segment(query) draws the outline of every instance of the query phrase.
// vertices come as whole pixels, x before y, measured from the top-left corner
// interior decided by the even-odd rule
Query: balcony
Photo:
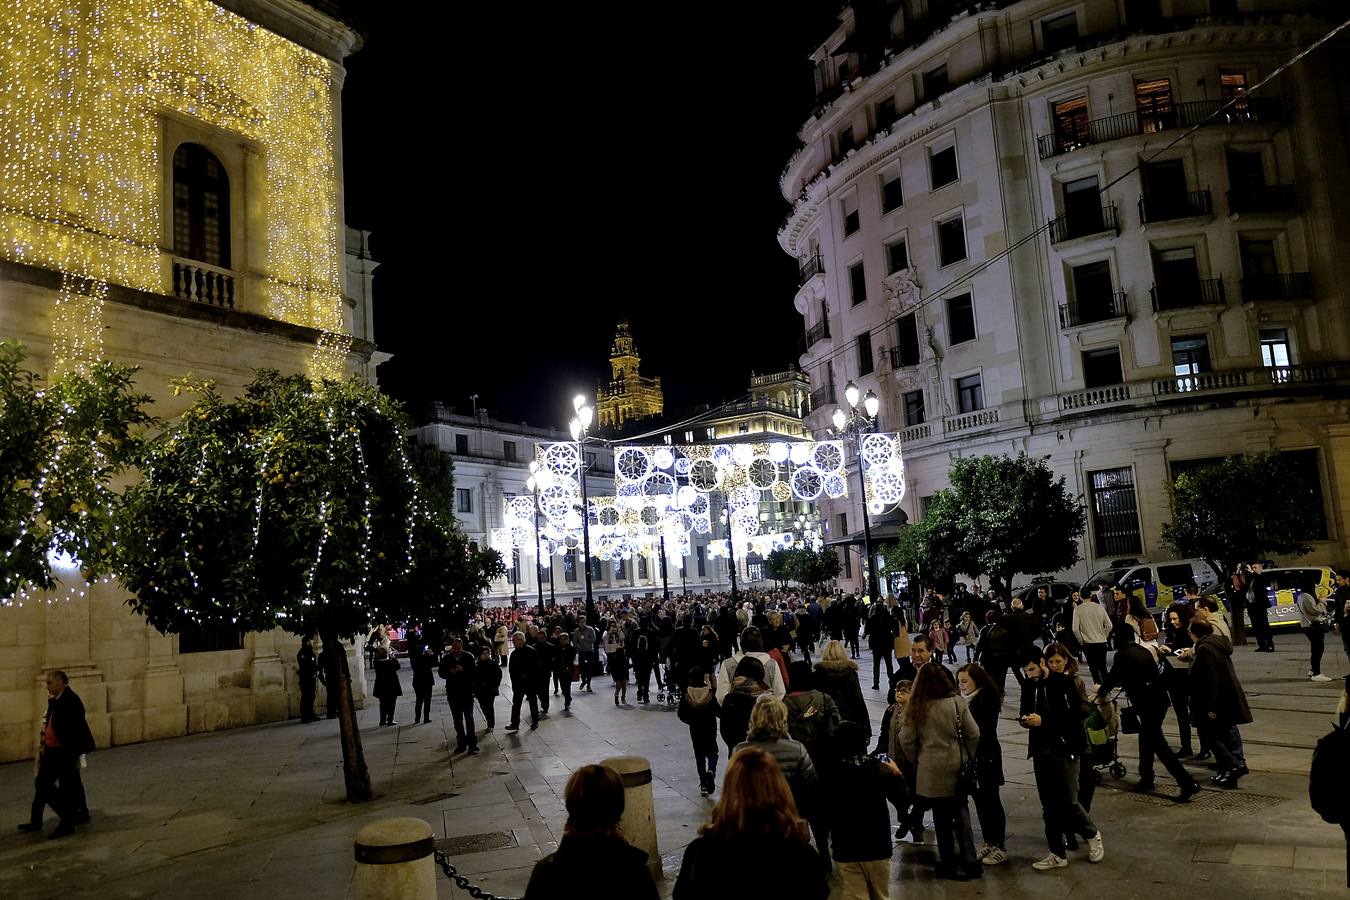
[[[1246,214],[1274,214],[1295,212],[1298,208],[1298,199],[1293,183],[1280,185],[1261,185],[1228,191],[1227,198],[1229,213],[1233,215]]]
[[[174,257],[172,269],[174,297],[226,308],[234,308],[234,273],[229,270],[195,261]]]
[[[999,420],[998,408],[978,410],[959,415],[946,417],[942,420],[943,434],[950,434],[973,430],[991,425],[997,424]]]
[[[1212,305],[1223,305],[1226,301],[1221,277],[1212,279],[1179,280],[1155,284],[1150,290],[1153,311],[1157,312]]]
[[[808,351],[816,344],[822,341],[831,339],[827,321],[822,321],[814,325],[809,327],[806,331],[802,341],[802,352],[804,353]]]
[[[1202,395],[1223,394],[1279,393],[1300,388],[1339,384],[1350,380],[1350,364],[1314,364],[1277,367],[1261,367],[1200,373],[1194,375],[1170,377],[1063,393],[1058,396],[1057,412],[1051,415],[1071,415],[1092,414],[1149,403],[1190,398]]]
[[[1119,226],[1116,206],[1112,203],[1100,208],[1100,212],[1074,213],[1067,213],[1049,222],[1051,244],[1057,244],[1078,238],[1107,233],[1119,234]]]
[[[800,262],[799,267],[799,287],[805,286],[810,279],[816,275],[823,275],[825,271],[822,256],[818,250],[815,254]]]
[[[1224,100],[1210,100],[1175,104],[1172,110],[1143,112],[1138,111],[1082,122],[1070,130],[1037,136],[1039,159],[1044,160],[1084,147],[1124,138],[1179,128],[1189,128],[1197,125],[1218,126],[1283,122],[1285,116],[1284,101],[1279,98],[1247,98],[1241,102],[1216,115],[1224,105]]]
[[[835,404],[835,393],[833,385],[825,385],[812,391],[810,395],[810,406],[812,410],[818,410],[831,405]]]
[[[899,434],[899,438],[901,445],[927,439],[932,436],[932,425],[928,423],[921,423],[903,429]]]
[[[1210,191],[1206,189],[1178,194],[1161,194],[1152,197],[1142,196],[1139,201],[1139,211],[1141,224],[1150,224],[1162,221],[1212,215],[1212,200]]]
[[[1089,298],[1079,301],[1073,301],[1060,305],[1059,309],[1061,328],[1065,329],[1127,317],[1127,294],[1123,292],[1116,292],[1102,297]]]
[[[1240,286],[1243,302],[1275,300],[1311,299],[1314,295],[1311,273],[1307,272],[1262,275],[1244,277],[1240,282]]]
[[[1120,384],[1061,394],[1059,398],[1059,410],[1063,413],[1125,404],[1135,399],[1136,393],[1129,384]]]
[[[896,347],[887,348],[886,353],[892,370],[897,370],[917,366],[920,360],[917,354],[913,357],[907,359],[900,348]]]

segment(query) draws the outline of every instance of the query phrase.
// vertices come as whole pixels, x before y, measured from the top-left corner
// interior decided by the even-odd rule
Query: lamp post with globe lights
[[[832,415],[835,433],[852,440],[857,454],[859,486],[865,545],[868,594],[874,603],[879,596],[874,560],[862,457],[862,437],[875,430],[880,401],[872,390],[868,390],[859,409],[860,390],[851,379],[845,387],[845,397],[850,408],[847,412],[841,407],[836,407]]]
[[[552,481],[551,473],[545,468],[539,466],[538,462],[533,460],[529,464],[530,474],[526,481],[526,489],[532,493],[534,501],[533,521],[536,547],[536,572],[538,612],[542,616],[544,612],[543,589],[542,581],[543,567],[541,547],[539,516],[540,512],[539,497],[539,489],[548,487]],[[552,596],[552,579],[550,579],[550,593]]]
[[[594,607],[589,539],[589,510],[587,480],[587,471],[589,467],[585,451],[588,435],[588,430],[593,420],[594,410],[587,402],[584,395],[578,394],[573,401],[575,415],[569,423],[570,432],[574,442],[578,444],[578,469],[581,492],[582,510],[583,561],[585,572],[585,599],[588,624],[598,622],[598,616]]]
[[[725,527],[726,537],[728,544],[729,571],[731,594],[733,605],[738,604],[739,599],[737,583],[736,560],[734,550],[733,526],[731,521],[730,510],[729,506],[724,506],[721,515],[721,522]]]

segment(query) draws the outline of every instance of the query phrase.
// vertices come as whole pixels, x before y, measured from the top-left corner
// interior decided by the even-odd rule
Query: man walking
[[[880,667],[884,659],[888,683],[894,678],[894,666],[892,659],[895,638],[898,634],[899,630],[895,620],[882,603],[877,602],[871,606],[866,623],[866,633],[868,638],[869,648],[873,655],[873,690],[879,689]]]
[[[1099,685],[1103,684],[1107,674],[1107,642],[1111,634],[1112,624],[1110,616],[1092,594],[1088,594],[1073,610],[1072,630],[1083,649],[1093,681]]]
[[[595,653],[597,636],[594,628],[588,625],[585,615],[580,615],[577,620],[578,624],[571,636],[571,642],[577,653],[580,671],[580,682],[578,686],[578,691],[594,692],[591,686],[592,668],[592,660]]]
[[[298,677],[300,690],[301,722],[306,723],[317,721],[318,717],[315,713],[314,708],[316,693],[316,679],[318,672],[317,657],[313,649],[311,636],[306,635],[297,654]]]
[[[1181,789],[1179,796],[1169,798],[1179,803],[1188,802],[1200,789],[1199,785],[1180,763],[1163,736],[1162,727],[1169,702],[1159,675],[1157,664],[1149,650],[1137,642],[1135,629],[1128,623],[1123,622],[1116,626],[1116,644],[1119,648],[1109,674],[1099,682],[1098,697],[1104,696],[1115,686],[1123,688],[1139,718],[1139,779],[1136,789],[1144,793],[1154,789],[1154,757],[1161,761],[1168,772],[1177,782]]]
[[[57,828],[49,835],[49,839],[56,839],[74,834],[74,825],[88,822],[90,818],[82,782],[79,775],[80,756],[95,749],[94,741],[85,717],[85,708],[80,698],[69,686],[69,679],[65,671],[55,670],[47,674],[46,684],[49,695],[29,822],[17,826],[21,832],[35,832],[41,830],[45,807],[50,805],[60,818]]]
[[[1263,563],[1253,563],[1249,583],[1247,602],[1252,625],[1252,630],[1257,642],[1257,652],[1274,652],[1273,638],[1268,618],[1270,600],[1266,591],[1271,577],[1264,572]]]
[[[1219,768],[1219,774],[1210,779],[1217,787],[1235,788],[1240,778],[1249,773],[1238,726],[1252,721],[1251,713],[1231,660],[1232,646],[1228,639],[1215,634],[1212,624],[1193,618],[1188,628],[1195,643],[1192,653],[1191,682],[1191,710],[1202,736],[1202,743],[1212,748]]]
[[[522,701],[528,700],[531,716],[530,730],[536,730],[538,726],[539,711],[537,689],[539,682],[537,652],[532,648],[527,646],[523,634],[517,631],[513,636],[514,649],[508,660],[508,670],[511,678],[512,690],[512,703],[511,720],[506,731],[519,731]],[[584,625],[584,618],[582,624],[578,629],[579,633]],[[595,630],[591,629],[592,637]]]
[[[451,642],[449,651],[442,657],[439,666],[440,677],[444,680],[448,702],[451,710],[456,736],[455,754],[467,750],[470,756],[478,752],[473,712],[476,662],[472,655],[464,651],[462,640],[456,636]]]

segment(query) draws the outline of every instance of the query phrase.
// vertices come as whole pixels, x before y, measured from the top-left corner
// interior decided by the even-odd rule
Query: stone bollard
[[[427,822],[417,818],[405,817],[377,821],[363,827],[354,840],[356,868],[354,883],[356,900],[436,900],[437,890],[432,828]]]
[[[653,779],[649,761],[640,756],[622,756],[601,760],[599,764],[614,769],[621,776],[625,790],[625,809],[619,825],[628,844],[648,853],[647,865],[654,879],[660,880],[662,876],[662,864],[658,848],[654,814]]]

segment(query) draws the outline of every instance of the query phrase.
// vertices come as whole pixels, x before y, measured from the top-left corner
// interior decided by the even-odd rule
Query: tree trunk
[[[351,674],[345,649],[334,630],[321,628],[319,633],[325,647],[333,649],[330,655],[335,670],[328,673],[329,689],[337,691],[340,733],[347,800],[353,803],[368,802],[372,797],[372,788],[358,728],[351,684]]]

